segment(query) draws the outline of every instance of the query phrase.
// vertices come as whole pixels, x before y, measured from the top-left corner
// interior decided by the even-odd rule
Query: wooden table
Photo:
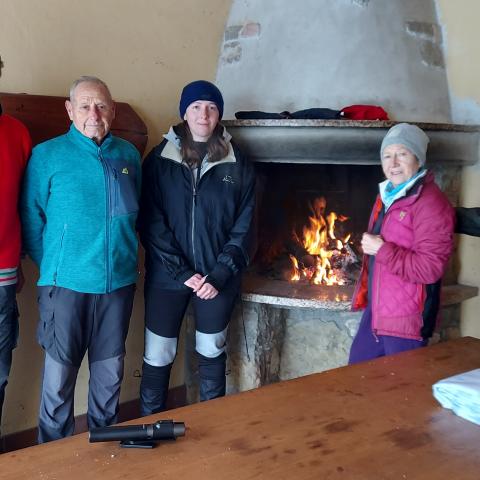
[[[121,449],[116,443],[89,444],[86,434],[2,455],[0,459],[0,478],[53,480],[96,479],[227,479],[345,479],[364,480],[393,479],[478,480],[480,476],[480,427],[461,418],[442,408],[432,396],[431,385],[439,379],[480,367],[480,340],[467,337],[419,350],[280,383],[221,399],[177,409],[161,415],[146,417],[143,421],[148,424],[161,417],[186,422],[188,434],[174,442],[165,443],[152,450]]]

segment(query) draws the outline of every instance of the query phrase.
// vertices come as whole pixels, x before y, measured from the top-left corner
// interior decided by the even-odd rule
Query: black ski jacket
[[[141,241],[145,249],[146,282],[163,288],[176,289],[188,288],[183,283],[196,273],[208,276],[207,282],[220,290],[248,264],[253,246],[253,218],[255,206],[255,176],[253,167],[230,141],[230,135],[224,130],[224,138],[229,142],[229,151],[226,157],[215,163],[208,162],[208,155],[204,159],[196,179],[190,167],[181,159],[179,139],[172,127],[164,141],[152,150],[143,163],[143,177],[138,226]]]

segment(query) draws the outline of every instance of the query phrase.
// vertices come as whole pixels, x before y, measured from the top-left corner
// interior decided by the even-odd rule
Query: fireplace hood
[[[280,120],[227,120],[222,122],[245,154],[254,162],[360,164],[358,165],[380,164],[379,152],[382,140],[389,128],[399,122],[385,121],[327,120],[301,120],[284,119]],[[425,131],[430,139],[427,157],[427,165],[464,166],[476,164],[479,156],[480,126],[462,125],[443,123],[429,123],[409,122],[417,125]]]

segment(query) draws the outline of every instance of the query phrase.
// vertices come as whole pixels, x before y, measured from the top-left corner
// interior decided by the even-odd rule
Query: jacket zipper
[[[373,277],[372,285],[374,296],[372,294],[372,301],[374,298],[374,304],[378,306],[380,277],[380,273],[378,273],[376,277]],[[377,344],[379,341],[377,334],[377,330],[374,326],[374,310],[372,304],[372,333],[374,337]],[[387,222],[390,217],[388,216],[388,212],[385,212],[383,222],[381,227],[380,234],[381,236]]]
[[[68,224],[64,224],[64,225],[60,241],[59,255],[54,275],[53,283],[55,287],[56,286],[58,271],[60,265],[61,257],[62,259],[63,248],[64,238],[66,233],[67,225]]]
[[[98,157],[102,165],[104,171],[104,175],[106,191],[106,248],[105,255],[106,277],[106,292],[109,293],[111,289],[111,282],[110,261],[109,257],[110,247],[110,211],[111,207],[110,202],[110,182],[108,168],[102,154],[101,148],[98,146]]]
[[[189,169],[192,180],[192,208],[191,221],[192,219],[191,233],[192,251],[194,263],[194,269],[197,274],[197,265],[195,247],[195,240],[194,236],[195,228],[195,212],[197,200],[197,185],[200,174],[200,165],[197,169],[197,174],[196,179],[191,167],[186,167]]]
[[[379,282],[379,276],[380,274],[378,273],[375,284],[374,293],[375,297],[372,296],[372,299],[375,298],[375,304],[378,305],[379,291],[379,286],[378,288]],[[377,342],[378,344],[379,340],[377,336],[377,330],[374,326],[374,313],[373,304],[371,309],[372,315],[372,332],[376,342]]]
[[[115,215],[118,211],[119,199],[119,178],[117,170],[114,168],[112,168],[113,173],[115,182],[114,185],[114,211]]]

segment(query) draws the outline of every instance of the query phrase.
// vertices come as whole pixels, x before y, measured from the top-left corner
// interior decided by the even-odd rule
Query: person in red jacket
[[[379,184],[380,193],[374,205],[367,232],[363,234],[362,245],[364,256],[362,268],[352,301],[352,310],[364,310],[358,331],[351,347],[349,364],[425,346],[436,325],[440,301],[440,283],[454,246],[453,239],[455,220],[455,213],[446,196],[434,182],[433,174],[424,168],[429,137],[417,126],[403,123],[394,126],[387,133],[381,145],[381,161],[386,180]]]
[[[16,345],[18,330],[18,312],[16,304],[16,293],[20,291],[23,283],[20,261],[21,240],[20,221],[18,211],[18,202],[20,187],[24,170],[31,152],[31,140],[27,129],[21,122],[10,116],[3,113],[0,104],[0,249],[0,420],[12,359],[12,352]]]

